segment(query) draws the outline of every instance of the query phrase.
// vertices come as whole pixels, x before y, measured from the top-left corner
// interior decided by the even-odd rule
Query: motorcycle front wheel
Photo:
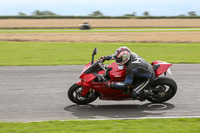
[[[74,84],[69,88],[68,93],[68,97],[73,103],[80,104],[86,104],[90,103],[94,101],[99,97],[99,93],[98,93],[94,90],[92,89],[84,96],[81,95],[83,88],[84,87],[77,85],[79,84],[74,83],[76,84]]]
[[[153,95],[147,99],[149,101],[153,103],[162,103],[167,101],[174,97],[175,93],[176,95],[177,90],[177,86],[176,82],[172,79],[167,77],[160,77],[154,81],[151,87],[151,88]]]

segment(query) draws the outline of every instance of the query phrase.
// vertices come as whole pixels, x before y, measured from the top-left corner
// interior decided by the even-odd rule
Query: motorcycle
[[[125,100],[138,100],[131,97],[130,94],[121,90],[112,89],[108,88],[105,86],[105,82],[122,82],[125,80],[126,74],[126,67],[120,66],[117,65],[116,62],[112,63],[108,66],[103,65],[104,60],[100,59],[94,62],[94,57],[97,53],[97,49],[96,47],[93,51],[92,56],[92,61],[86,65],[85,66],[82,71],[80,77],[80,81],[79,81],[71,86],[68,91],[68,97],[73,103],[80,104],[86,104],[90,103],[94,101],[99,97],[100,100],[114,100],[118,101]],[[145,99],[141,101],[147,100],[153,103],[162,103],[167,101],[174,97],[177,91],[177,85],[175,81],[171,78],[167,77],[166,74],[172,75],[170,68],[173,64],[162,61],[153,61],[151,64],[155,73],[155,78],[151,86],[149,86],[147,90],[142,90],[142,92],[139,96],[143,99]]]

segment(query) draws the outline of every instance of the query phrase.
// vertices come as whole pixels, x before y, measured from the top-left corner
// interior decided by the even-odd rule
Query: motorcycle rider
[[[137,53],[131,52],[129,48],[125,46],[121,46],[123,47],[119,47],[116,51],[115,54],[107,56],[102,56],[101,59],[106,60],[114,60],[114,58],[116,62],[119,66],[123,66],[126,67],[126,76],[124,82],[107,82],[105,83],[106,87],[113,89],[121,90],[127,92],[131,95],[133,99],[135,99],[143,101],[142,95],[144,95],[144,91],[148,91],[146,90],[152,82],[155,76],[152,66],[146,61],[141,57],[136,54]]]

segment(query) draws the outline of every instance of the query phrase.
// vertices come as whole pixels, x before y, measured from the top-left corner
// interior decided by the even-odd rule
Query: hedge
[[[64,16],[54,15],[52,16],[0,16],[0,19],[12,19],[10,18],[17,19],[129,19],[133,18],[138,19],[200,19],[200,16],[135,16],[137,17],[131,16]]]
[[[135,18],[137,19],[200,19],[200,16],[139,16],[137,17]]]
[[[110,16],[0,16],[0,19],[12,19],[10,18],[19,19],[128,19],[131,17],[123,16],[112,16],[114,17]]]

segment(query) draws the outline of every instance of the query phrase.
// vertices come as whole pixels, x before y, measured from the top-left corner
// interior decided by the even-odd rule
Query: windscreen
[[[98,62],[96,62],[93,64],[84,71],[85,74],[97,72],[101,70],[104,70],[102,69],[101,68]]]

